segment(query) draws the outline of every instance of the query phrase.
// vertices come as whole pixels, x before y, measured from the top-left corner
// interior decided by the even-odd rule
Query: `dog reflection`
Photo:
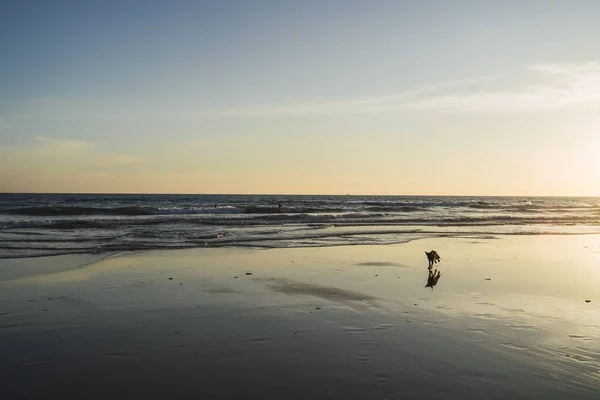
[[[427,283],[425,287],[430,287],[433,291],[433,287],[437,284],[441,274],[437,269],[434,271],[430,268],[428,272],[428,276]]]

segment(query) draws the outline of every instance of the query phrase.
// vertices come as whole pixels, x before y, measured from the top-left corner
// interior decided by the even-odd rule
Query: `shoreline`
[[[27,265],[34,265],[40,269],[36,274],[46,274],[43,269],[58,264],[67,264],[64,270],[88,267],[106,259],[127,257],[148,254],[172,253],[176,255],[182,252],[198,252],[199,257],[205,251],[266,251],[305,250],[309,252],[313,249],[339,249],[359,247],[387,247],[396,248],[418,242],[453,240],[459,241],[464,240],[485,242],[491,240],[507,240],[523,238],[550,237],[580,237],[585,238],[596,237],[600,240],[600,233],[596,232],[577,233],[551,232],[533,234],[509,233],[500,233],[491,235],[465,232],[456,232],[447,234],[421,237],[409,238],[397,243],[367,244],[361,243],[353,244],[307,245],[303,246],[271,247],[231,245],[226,244],[206,246],[202,245],[174,248],[169,247],[144,249],[124,250],[93,252],[80,252],[43,255],[33,255],[29,256],[0,258],[0,281],[1,283],[6,272],[1,269]],[[46,273],[57,273],[65,271],[52,269]],[[42,263],[47,267],[41,267]]]
[[[368,229],[358,232],[351,232],[348,237],[355,235],[382,235],[401,234],[406,236],[383,242],[370,242],[350,243],[346,242],[334,243],[323,243],[315,242],[300,244],[287,243],[281,246],[269,245],[260,245],[258,240],[251,240],[239,242],[230,242],[226,240],[221,242],[208,242],[177,246],[135,247],[130,246],[108,250],[91,250],[65,251],[58,253],[46,253],[19,255],[0,255],[0,261],[60,257],[95,256],[102,257],[113,254],[132,254],[149,251],[173,251],[224,248],[259,249],[264,250],[275,249],[304,249],[354,246],[395,246],[419,240],[440,239],[495,239],[507,237],[563,236],[600,236],[600,232],[595,230],[584,232],[580,230],[587,226],[578,226],[576,231],[572,232],[564,231],[565,227],[561,227],[561,231],[542,230],[538,231],[517,231],[513,232],[468,230],[462,231],[445,231],[444,228],[456,228],[452,226],[437,226],[438,231],[423,231],[423,229],[401,230],[392,229],[388,230],[381,230]],[[323,239],[343,237],[343,227],[334,227],[341,231],[334,234],[319,235],[312,237],[306,237],[307,240],[316,239]],[[362,228],[383,228],[388,225],[378,225],[366,226]],[[218,232],[214,238],[219,239],[228,236]],[[595,226],[588,226],[589,229],[595,229]],[[285,242],[286,238],[280,240]]]

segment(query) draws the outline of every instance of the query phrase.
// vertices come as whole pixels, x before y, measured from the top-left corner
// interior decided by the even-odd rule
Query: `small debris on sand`
[[[167,278],[170,280],[173,280],[173,278],[171,277]]]
[[[485,278],[485,280],[490,281],[491,281],[491,278]]]
[[[252,275],[252,272],[246,272],[246,275]]]
[[[592,301],[590,300],[585,300],[586,303],[590,303]]]

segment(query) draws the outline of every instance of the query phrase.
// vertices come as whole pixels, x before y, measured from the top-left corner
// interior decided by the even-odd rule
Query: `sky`
[[[197,193],[600,196],[600,2],[594,0],[362,1],[349,0],[93,1],[34,1],[7,0],[0,2],[0,192]]]

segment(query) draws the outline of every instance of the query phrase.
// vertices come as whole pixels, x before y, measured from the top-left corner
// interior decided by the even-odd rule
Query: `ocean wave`
[[[467,208],[489,210],[494,210],[510,212],[540,212],[544,211],[548,212],[557,211],[588,211],[600,209],[600,206],[596,205],[586,205],[578,204],[568,205],[546,204],[536,204],[529,202],[525,204],[521,203],[495,203],[478,202],[465,205]]]
[[[379,212],[404,212],[402,213],[410,212],[414,212],[423,211],[424,209],[423,207],[404,205],[388,205],[386,206],[380,205],[376,206],[370,206],[365,208],[366,211]]]
[[[288,207],[266,206],[248,206],[243,209],[243,214],[298,214],[321,213],[338,213],[345,212],[349,210],[348,208],[344,208],[320,207],[321,208],[313,207],[309,208],[295,207]]]
[[[600,206],[577,204],[573,205],[557,204],[540,204],[516,202],[453,201],[421,202],[381,202],[367,201],[360,203],[355,203],[337,206],[332,204],[315,204],[309,207],[295,206],[286,206],[282,207],[253,205],[249,206],[232,205],[228,206],[180,206],[176,207],[134,206],[104,207],[70,206],[40,206],[9,208],[0,212],[9,215],[28,217],[120,216],[126,217],[147,216],[192,215],[237,215],[250,214],[254,215],[315,214],[340,214],[352,212],[373,213],[401,213],[445,211],[467,209],[504,212],[504,213],[575,212],[586,212],[600,210]]]
[[[39,207],[27,207],[8,210],[8,213],[13,215],[32,216],[73,216],[96,215],[117,215],[130,216],[151,215],[153,214],[151,210],[145,207],[138,207],[134,206],[130,207],[104,208],[85,207],[73,206],[43,206]]]
[[[100,215],[111,216],[143,216],[176,215],[215,214],[298,214],[321,213],[339,213],[348,211],[348,208],[335,208],[329,207],[315,208],[304,208],[256,206],[249,206],[240,208],[232,206],[218,207],[147,207],[137,206],[108,208],[108,207],[55,206],[54,206],[42,206],[38,207],[27,207],[10,209],[5,212],[10,215],[29,216],[44,216],[48,217],[57,216],[96,216]]]
[[[507,207],[502,210],[505,211],[512,212],[529,213],[539,213],[545,211],[542,209],[529,206],[514,206],[510,207]]]
[[[20,229],[34,229],[58,232],[95,229],[102,230],[124,230],[147,227],[171,226],[175,229],[186,230],[194,227],[209,226],[235,227],[242,229],[265,226],[312,225],[360,226],[369,225],[437,225],[441,226],[492,225],[522,225],[529,224],[574,225],[600,225],[600,215],[591,213],[583,214],[555,215],[540,214],[514,215],[498,214],[482,215],[459,215],[452,217],[437,214],[425,215],[415,218],[414,214],[362,213],[345,213],[343,214],[277,214],[233,215],[228,217],[216,215],[187,215],[129,216],[75,216],[55,218],[37,218],[0,220],[0,229],[9,232]]]
[[[203,195],[199,196],[158,195],[0,195],[0,247],[0,257],[95,252],[227,246],[292,247],[366,244],[386,244],[430,234],[509,234],[571,234],[600,233],[600,198],[549,198],[389,196],[288,196]]]
[[[69,206],[43,206],[39,207],[25,207],[6,210],[9,215],[32,216],[45,216],[49,217],[56,216],[93,216],[97,215],[114,216],[140,216],[163,215],[204,214],[234,214],[242,212],[234,207],[192,207],[188,208],[184,207],[146,207],[140,206],[118,207],[91,207]]]

